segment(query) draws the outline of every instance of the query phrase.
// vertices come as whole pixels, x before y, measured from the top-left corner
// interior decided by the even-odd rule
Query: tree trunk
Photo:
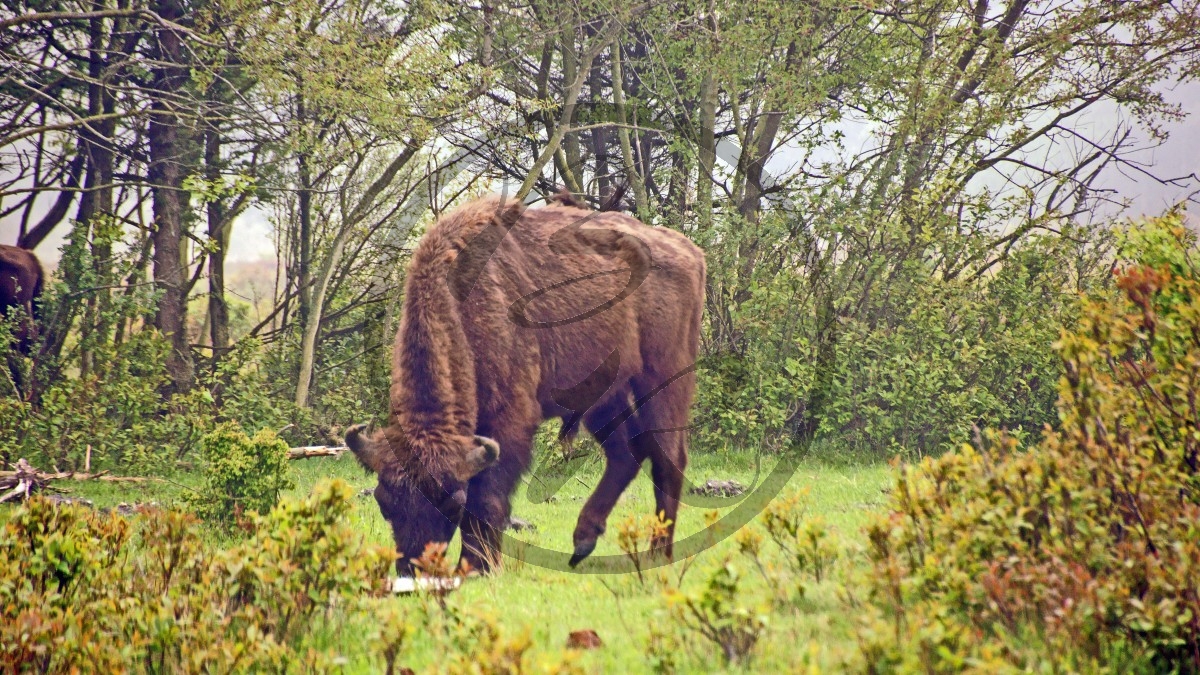
[[[159,62],[153,73],[153,96],[148,134],[150,158],[148,177],[152,186],[154,221],[154,281],[161,293],[154,324],[170,342],[171,348],[166,361],[166,369],[170,382],[169,393],[189,390],[193,384],[194,370],[186,333],[186,270],[181,260],[184,210],[188,199],[182,188],[184,172],[181,162],[184,144],[181,138],[179,117],[176,111],[179,93],[187,79],[187,69],[183,67],[182,38],[175,30],[158,27],[156,55]],[[156,0],[153,10],[164,19],[177,22],[185,14],[180,0]]]
[[[613,94],[618,124],[618,135],[622,157],[628,181],[634,190],[637,212],[642,222],[649,222],[651,214],[645,184],[639,172],[632,148],[626,113],[624,90],[624,79],[622,67],[621,47],[619,41],[613,41],[611,51]]]
[[[87,158],[85,186],[79,209],[80,221],[90,232],[93,271],[98,286],[108,286],[112,251],[113,178],[114,170],[113,138],[116,131],[116,119],[104,118],[83,127],[80,132]],[[107,65],[103,19],[94,18],[89,21],[88,84],[88,114],[93,117],[113,113],[116,103],[110,91],[103,81],[103,75]],[[87,295],[84,318],[80,325],[81,360],[81,377],[87,377],[94,367],[92,345],[107,340],[111,328],[107,320],[109,293],[108,289],[99,289]],[[92,8],[97,11],[104,9],[103,0],[95,0]]]
[[[557,168],[567,189],[573,193],[579,194],[583,192],[581,150],[577,133],[568,132],[562,136],[561,153],[556,153],[554,157]],[[573,34],[562,36],[563,79],[565,83],[575,82],[577,78],[581,77],[579,58]],[[553,119],[547,115],[548,120]],[[568,118],[567,123],[572,123]]]
[[[380,193],[392,184],[398,174],[415,155],[423,142],[415,139],[397,155],[367,189],[352,211],[343,214],[343,220],[321,269],[313,290],[312,304],[308,320],[302,324],[304,332],[302,337],[300,366],[294,402],[300,408],[307,407],[312,383],[318,335],[322,318],[323,309],[333,275],[339,264],[347,241],[356,224],[362,221],[372,209]]]
[[[207,203],[208,234],[211,246],[208,258],[209,282],[208,324],[212,350],[210,370],[216,373],[229,346],[229,327],[228,310],[225,293],[224,265],[230,238],[231,218],[226,214],[223,202],[218,198]],[[212,181],[220,180],[220,167],[221,131],[215,127],[215,116],[211,116],[209,128],[205,131],[205,163],[207,180]]]
[[[758,127],[756,137],[750,145],[744,168],[745,176],[743,197],[739,205],[739,212],[749,223],[757,223],[761,209],[761,200],[764,190],[763,181],[765,164],[774,150],[774,144],[782,119],[783,112],[774,111],[765,114],[763,122]]]
[[[649,200],[652,195],[660,195],[654,177],[651,155],[656,131],[637,131],[633,137],[632,149],[634,153],[634,160],[638,166],[637,172],[640,176],[640,185],[637,189],[645,200],[643,205],[639,205],[639,213],[644,221],[655,211]],[[633,36],[630,54],[635,64],[627,69],[628,93],[636,102],[642,96],[640,75],[637,64],[645,63],[650,51],[643,34],[635,32]],[[639,109],[635,106],[633,110],[628,111],[628,123],[635,128],[639,126]]]
[[[298,292],[298,313],[300,325],[305,325],[312,310],[312,274],[311,270],[312,260],[312,180],[308,154],[302,151],[297,158],[300,187],[298,193],[298,203],[300,227],[298,246],[297,274]]]
[[[698,164],[696,209],[699,229],[703,232],[710,230],[713,224],[713,193],[715,162],[715,137],[716,111],[718,100],[717,86],[710,72],[703,77],[700,93],[700,108],[698,136]]]
[[[608,153],[609,138],[605,127],[600,126],[591,130],[590,135],[592,150],[594,157],[594,174],[599,204],[606,204],[613,190],[613,186],[609,168]],[[601,64],[597,61],[592,64],[588,82],[593,122],[600,122],[608,116],[599,114],[599,108],[605,104],[605,100],[603,96],[603,81],[601,69]]]

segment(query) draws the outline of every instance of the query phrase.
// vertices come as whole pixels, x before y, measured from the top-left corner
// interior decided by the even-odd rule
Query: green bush
[[[553,650],[540,654],[533,654],[534,642],[527,627],[508,631],[497,616],[474,605],[454,601],[461,596],[450,588],[434,586],[416,591],[416,605],[386,604],[378,608],[372,619],[373,634],[371,640],[373,650],[384,664],[386,673],[413,672],[402,665],[407,655],[404,649],[415,632],[432,641],[439,657],[424,670],[430,674],[483,675],[518,675],[522,673],[542,673],[557,675],[580,675],[585,671],[576,664],[577,652]],[[416,562],[419,578],[465,581],[471,573],[470,569],[451,562],[445,543],[430,543]]]
[[[699,593],[687,594],[677,589],[670,589],[667,593],[672,616],[680,627],[703,638],[718,649],[727,664],[735,664],[749,660],[755,647],[767,626],[768,621],[765,613],[744,605],[741,590],[741,575],[735,566],[728,561],[715,570]]]
[[[428,669],[430,674],[465,675],[520,675],[526,673],[543,673],[547,675],[582,675],[585,671],[575,663],[576,655],[569,650],[561,653],[553,653],[537,658],[531,653],[534,643],[527,629],[514,635],[506,632],[501,628],[502,623],[493,617],[476,613],[463,615],[456,628],[453,647],[448,650],[449,656],[445,663],[439,663]]]
[[[284,429],[296,419],[294,403],[277,392],[272,392],[269,374],[264,366],[264,361],[268,360],[266,350],[257,339],[245,338],[232,347],[225,355],[216,371],[208,374],[202,379],[201,386],[212,393],[212,408],[209,415],[221,421],[236,422],[244,429]],[[297,439],[302,445],[312,437],[304,436]]]
[[[1196,402],[1200,384],[1200,270],[1195,267],[1196,242],[1175,213],[1132,233],[1116,278],[1122,294],[1085,301],[1078,329],[1064,333],[1057,346],[1064,368],[1059,401],[1061,429],[1024,451],[1013,436],[990,431],[971,446],[902,471],[892,496],[890,512],[868,528],[874,570],[868,581],[875,617],[859,635],[869,670],[943,672],[1004,669],[1139,672],[1199,672],[1200,666],[1200,485]]]
[[[737,445],[773,449],[814,438],[829,439],[841,457],[849,450],[872,456],[915,456],[946,451],[967,440],[974,425],[1003,427],[1022,437],[1039,435],[1045,425],[1057,423],[1054,405],[1061,364],[1052,347],[1061,329],[1076,322],[1078,293],[1106,283],[1104,259],[1110,255],[1107,233],[1092,233],[1083,247],[1069,231],[1063,236],[1032,237],[1006,251],[1003,264],[949,278],[926,261],[876,262],[868,278],[847,277],[846,267],[832,263],[821,271],[785,266],[742,279],[721,266],[739,263],[710,256],[710,285],[726,285],[733,294],[725,308],[710,300],[706,311],[705,356],[699,365],[694,441],[697,448],[721,451],[734,439]]]
[[[187,498],[198,515],[227,525],[235,522],[247,512],[265,513],[275,505],[281,492],[292,487],[287,455],[288,445],[269,429],[260,430],[253,438],[248,437],[236,423],[224,423],[203,437],[201,442],[204,464],[204,485]]]
[[[942,279],[915,272],[911,282],[885,304],[843,323],[830,389],[823,412],[822,432],[848,445],[869,450],[874,454],[915,456],[949,450],[968,440],[973,426],[1000,426],[1021,437],[1038,436],[1045,425],[1057,423],[1054,404],[1061,363],[1051,347],[1064,327],[1069,328],[1076,322],[1078,281],[1074,280],[1060,241],[1035,241],[1012,252],[1005,264],[988,277],[970,282]]]
[[[308,499],[284,502],[269,515],[253,518],[254,534],[247,540],[222,551],[205,544],[195,519],[181,512],[150,510],[133,519],[35,499],[14,513],[0,536],[0,671],[53,673],[141,671],[167,673],[314,670],[330,667],[335,655],[311,648],[310,638],[327,611],[347,612],[357,607],[360,598],[382,590],[394,555],[389,549],[364,546],[346,522],[354,491],[344,483],[336,481],[319,485]]]
[[[761,517],[764,528],[783,554],[784,560],[794,573],[801,576],[811,575],[818,583],[827,575],[839,556],[839,549],[828,525],[821,516],[807,516],[808,496],[806,491],[777,499],[768,504]]]
[[[161,391],[167,380],[163,363],[168,346],[157,332],[145,331],[134,334],[124,344],[100,344],[91,352],[99,370],[86,376],[59,379],[44,391],[37,405],[14,397],[1,398],[5,414],[0,417],[0,460],[11,462],[23,456],[36,466],[67,471],[82,471],[89,451],[92,470],[119,468],[124,474],[170,471],[178,460],[194,452],[205,429],[211,424],[203,389],[163,399]]]

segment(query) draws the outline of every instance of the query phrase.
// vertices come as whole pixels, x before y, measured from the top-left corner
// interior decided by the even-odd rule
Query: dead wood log
[[[348,448],[345,446],[306,446],[302,447],[292,448],[288,450],[288,459],[293,460],[315,457],[324,457],[329,456],[336,457],[341,455]]]
[[[151,477],[119,476],[108,475],[107,471],[92,473],[74,472],[43,473],[35,470],[31,473],[41,482],[64,480],[74,480],[78,481],[91,480],[98,480],[108,482],[123,482],[138,483],[155,480]],[[9,485],[14,484],[21,472],[22,471],[0,471],[0,490]]]
[[[22,458],[17,461],[15,470],[0,471],[0,503],[12,500],[26,500],[32,493],[56,489],[48,484],[52,481],[73,480],[77,481],[96,480],[111,482],[121,482],[138,483],[154,480],[153,478],[109,475],[107,471],[93,472],[42,472],[33,467],[26,459]]]
[[[14,499],[19,500],[27,499],[31,493],[45,488],[47,481],[22,457],[17,463],[15,471],[5,472],[0,477],[0,490],[4,491],[0,496],[0,504]]]

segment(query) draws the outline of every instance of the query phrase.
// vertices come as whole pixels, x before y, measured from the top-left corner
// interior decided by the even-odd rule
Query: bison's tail
[[[585,209],[588,207],[566,188],[562,187],[554,194],[547,198],[547,203],[557,202],[562,205],[576,208]]]
[[[603,212],[608,211],[618,211],[622,210],[622,201],[629,188],[629,182],[623,182],[615,188],[601,205],[599,210]]]

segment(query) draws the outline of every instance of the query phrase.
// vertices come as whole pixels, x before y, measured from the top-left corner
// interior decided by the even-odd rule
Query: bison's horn
[[[500,452],[500,445],[494,440],[485,436],[475,435],[475,443],[484,450],[484,459],[490,464],[498,460]]]
[[[461,480],[468,480],[475,475],[495,464],[498,460],[500,453],[500,446],[494,439],[477,435],[473,439],[473,444],[457,469],[457,477]]]
[[[358,424],[349,428],[345,435],[345,442],[347,446],[353,453],[361,465],[369,472],[378,473],[380,466],[380,458],[374,443],[365,437],[366,424]]]

